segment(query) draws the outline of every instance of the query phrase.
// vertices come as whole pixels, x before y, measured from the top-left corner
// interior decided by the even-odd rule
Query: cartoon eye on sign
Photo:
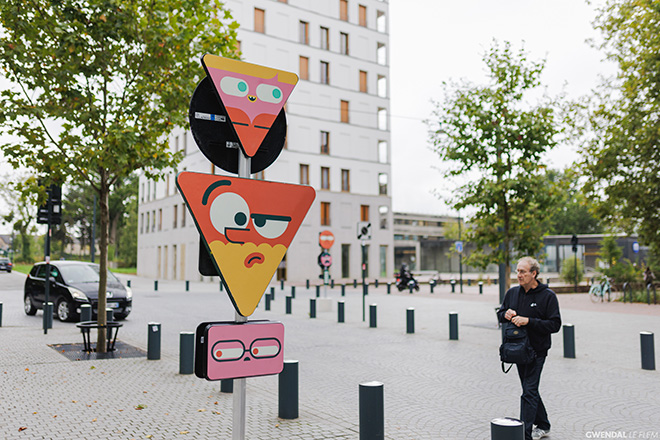
[[[207,351],[201,350],[200,355],[206,354],[204,376],[210,380],[244,377],[249,377],[280,373],[283,366],[283,347],[284,327],[280,322],[258,321],[239,324],[233,323],[215,323],[207,326],[205,335]]]
[[[177,177],[177,185],[193,217],[217,269],[222,276],[232,301],[239,314],[246,317],[253,313],[300,226],[315,197],[313,188],[305,186],[188,172],[182,172]]]
[[[208,75],[211,79],[219,98],[225,107],[231,123],[239,138],[244,152],[249,157],[253,158],[298,81],[298,76],[294,73],[212,55],[207,54],[202,57],[202,63]]]

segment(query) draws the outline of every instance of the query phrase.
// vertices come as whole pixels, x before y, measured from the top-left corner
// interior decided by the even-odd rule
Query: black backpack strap
[[[501,367],[503,372],[506,374],[510,371],[514,364],[510,364],[508,368],[509,369],[505,369],[505,363],[503,362],[501,362]]]

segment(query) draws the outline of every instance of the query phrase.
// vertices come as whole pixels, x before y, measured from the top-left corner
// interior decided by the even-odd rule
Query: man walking
[[[523,257],[518,261],[517,274],[519,285],[508,290],[498,314],[499,321],[503,323],[509,321],[519,327],[526,326],[530,343],[536,354],[536,358],[531,364],[516,364],[522,387],[520,418],[525,424],[525,440],[540,439],[548,435],[550,431],[550,424],[547,413],[539,392],[540,378],[548,350],[551,345],[551,333],[557,333],[561,327],[561,318],[557,298],[554,292],[538,281],[540,266],[536,259],[529,257]]]

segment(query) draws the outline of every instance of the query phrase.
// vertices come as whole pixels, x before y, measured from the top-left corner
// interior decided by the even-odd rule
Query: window
[[[151,191],[151,182],[149,179],[147,182],[147,188],[146,197],[147,201],[150,201]]]
[[[178,152],[179,148],[179,138],[177,135],[175,138],[175,152]]]
[[[377,112],[378,120],[378,129],[383,130],[387,130],[387,110],[384,108],[378,108]]]
[[[382,11],[377,11],[376,16],[376,28],[378,32],[382,32],[382,33],[386,32],[386,16],[384,12]]]
[[[145,185],[143,182],[141,185],[141,194],[140,198],[141,202],[144,202],[145,198]]]
[[[344,192],[350,192],[350,170],[342,169],[341,172],[341,190]]]
[[[329,137],[330,133],[326,131],[321,131],[320,134],[320,153],[328,155],[329,153]]]
[[[387,275],[387,253],[388,247],[385,245],[381,245],[380,248],[380,276],[382,277],[386,277]]]
[[[339,18],[344,21],[348,21],[348,0],[340,0],[339,2],[340,10],[340,14]]]
[[[299,75],[301,80],[309,80],[309,59],[308,57],[300,56],[299,59]]]
[[[349,123],[349,102],[344,100],[341,100],[340,105],[340,122],[347,123]]]
[[[328,190],[330,189],[330,184],[329,179],[330,181],[330,175],[329,168],[327,167],[321,167],[321,189]]]
[[[344,55],[348,55],[349,53],[349,35],[346,33],[341,32],[340,35],[340,53]]]
[[[329,63],[321,60],[320,65],[320,82],[323,84],[329,84]]]
[[[378,75],[377,82],[377,93],[379,97],[387,97],[387,80],[386,76]]]
[[[254,11],[254,31],[260,33],[265,33],[265,10],[257,8],[255,8]]]
[[[385,44],[381,43],[377,43],[377,63],[381,65],[386,65],[387,63],[387,52]]]
[[[350,278],[350,244],[341,244],[341,256],[342,278]]]
[[[369,220],[369,205],[361,205],[360,208],[360,221],[363,221],[368,222]]]
[[[186,132],[185,131],[182,137],[183,139],[183,152],[184,156],[187,155],[187,139],[188,137]]]
[[[169,196],[170,180],[170,174],[167,174],[166,178],[165,193],[165,197],[167,197]]]
[[[152,220],[151,231],[154,232],[155,232],[156,222],[156,211],[154,210],[152,210]]]
[[[161,231],[162,229],[162,208],[158,210],[158,231]]]
[[[300,164],[300,184],[305,185],[309,185],[309,165],[305,164]]]
[[[386,141],[378,141],[378,161],[381,163],[387,163],[388,161],[388,145]]]
[[[142,234],[144,230],[144,213],[141,213],[140,218],[140,234]],[[148,213],[147,214],[148,216]]]
[[[149,232],[150,218],[150,214],[148,211],[146,214],[146,221],[145,225],[146,225],[145,233],[147,233]]]
[[[324,50],[329,50],[329,29],[325,27],[320,27],[320,48]]]
[[[378,175],[379,191],[379,195],[387,195],[388,193],[388,175],[385,173],[379,173]]]
[[[380,229],[384,230],[388,229],[388,221],[389,207],[385,205],[381,205],[383,206],[379,206],[379,225]]]
[[[322,202],[320,203],[321,211],[321,225],[324,226],[330,226],[330,203],[328,202]]]
[[[302,44],[309,45],[309,23],[304,21],[300,21],[299,24],[299,42]]]
[[[181,222],[181,227],[185,227],[186,225],[186,214],[185,203],[180,206],[182,206],[181,211],[182,215]]]
[[[152,199],[155,200],[156,200],[157,190],[157,183],[155,180],[153,183],[153,195]]]
[[[358,5],[359,19],[359,25],[365,27],[367,27],[367,10],[366,6],[362,5]]]
[[[360,70],[359,73],[359,91],[365,93],[367,93],[367,72],[365,71]]]
[[[175,229],[179,226],[177,224],[178,222],[178,205],[174,205],[173,208],[173,229]]]

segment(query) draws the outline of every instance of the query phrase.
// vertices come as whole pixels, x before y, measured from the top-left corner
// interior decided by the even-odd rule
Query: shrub
[[[574,284],[576,277],[576,257],[572,256],[563,260],[561,267],[561,279],[568,284]],[[577,279],[579,284],[583,279],[584,275],[584,271],[583,264],[581,259],[577,259]]]

